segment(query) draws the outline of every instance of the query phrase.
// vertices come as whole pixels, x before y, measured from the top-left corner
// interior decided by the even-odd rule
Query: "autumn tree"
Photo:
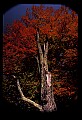
[[[63,6],[56,10],[54,8],[50,7],[45,7],[41,5],[37,7],[35,6],[32,7],[32,10],[29,10],[29,8],[27,8],[25,16],[22,16],[21,21],[15,21],[11,26],[7,26],[7,32],[4,34],[3,39],[4,44],[3,49],[3,55],[4,73],[7,74],[12,74],[15,80],[16,78],[17,80],[17,86],[23,100],[28,102],[32,104],[38,108],[42,111],[52,111],[57,110],[57,107],[54,98],[54,93],[59,94],[58,89],[57,91],[56,87],[53,89],[52,77],[55,76],[54,71],[63,69],[65,67],[73,68],[77,63],[77,58],[78,52],[77,52],[78,32],[78,17],[76,13],[68,8],[67,8]],[[30,57],[36,59],[38,68],[38,72],[40,76],[41,84],[41,105],[40,105],[25,97],[22,91],[19,83],[19,79],[17,79],[16,74],[21,72],[21,71],[24,72],[24,70],[22,71],[22,65],[24,58],[28,61]],[[58,82],[56,81],[53,83],[55,84]],[[61,83],[62,85],[62,79],[61,81],[60,85]],[[27,68],[28,70],[28,65]]]

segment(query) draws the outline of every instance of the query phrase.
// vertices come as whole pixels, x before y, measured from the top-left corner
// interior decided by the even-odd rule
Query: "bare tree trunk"
[[[40,67],[41,72],[40,70],[41,78],[41,100],[43,104],[42,103],[43,107],[43,110],[46,111],[55,111],[57,109],[56,104],[54,99],[53,88],[51,78],[51,74],[48,70],[47,53],[48,55],[48,41],[44,42],[44,54],[43,54],[39,40],[39,34],[37,31],[37,41],[39,52],[40,58],[40,62],[41,66],[40,64],[41,69]]]
[[[43,54],[39,40],[39,34],[37,30],[37,41],[39,52],[40,62],[39,63],[41,64],[39,65],[40,67],[41,80],[41,98],[42,102],[44,98],[44,93],[43,95],[44,91],[44,77],[43,73],[44,75],[43,66]]]
[[[53,111],[57,110],[56,104],[54,99],[53,88],[51,80],[51,73],[49,71],[47,75],[46,73],[46,79],[47,83],[46,87],[47,85],[46,90],[47,91],[46,98],[47,104],[43,106],[44,111],[50,112]]]

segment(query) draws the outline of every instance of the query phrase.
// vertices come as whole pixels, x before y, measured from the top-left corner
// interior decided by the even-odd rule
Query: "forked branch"
[[[25,97],[21,89],[20,84],[18,79],[17,82],[17,86],[21,96],[22,100],[26,101],[31,104],[38,108],[40,111],[43,111],[42,106],[29,99]]]

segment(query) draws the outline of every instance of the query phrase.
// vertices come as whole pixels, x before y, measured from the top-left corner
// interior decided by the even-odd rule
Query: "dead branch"
[[[44,42],[44,59],[45,69],[48,73],[48,65],[47,60],[48,48],[48,40],[45,44]]]
[[[42,106],[29,99],[25,97],[21,89],[20,84],[18,78],[17,81],[17,86],[21,96],[22,100],[26,101],[31,104],[38,108],[40,111],[43,111]]]
[[[38,70],[40,74],[40,65],[38,56],[36,57],[35,57],[37,61],[38,65]]]
[[[43,73],[44,75],[43,69],[43,65],[44,67],[43,62],[43,53],[39,39],[39,32],[37,30],[37,42],[39,53],[40,57],[40,61],[39,62],[41,65],[40,71],[41,75],[41,101],[43,99],[42,94],[44,90],[43,88],[44,84],[44,77]]]
[[[39,40],[39,32],[37,30],[37,42],[40,55],[41,54],[43,54],[41,47]]]
[[[46,57],[48,53],[48,40],[45,44],[45,48],[44,57]]]

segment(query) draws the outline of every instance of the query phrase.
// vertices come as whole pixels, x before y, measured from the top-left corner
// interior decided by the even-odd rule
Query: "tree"
[[[9,73],[13,74],[13,77],[18,80],[17,81],[17,86],[23,100],[28,102],[32,104],[38,108],[42,111],[52,111],[57,109],[57,107],[54,98],[52,79],[51,80],[52,75],[50,71],[49,70],[50,68],[53,72],[57,67],[57,69],[62,65],[58,65],[60,61],[60,64],[64,63],[64,66],[68,66],[72,67],[73,65],[74,64],[70,64],[70,59],[71,61],[74,56],[74,60],[75,61],[71,62],[76,64],[77,60],[77,53],[75,54],[73,53],[77,52],[77,49],[74,49],[74,46],[77,45],[78,34],[77,32],[78,24],[77,26],[78,20],[77,22],[78,18],[74,11],[70,11],[68,8],[64,7],[59,8],[61,9],[55,10],[51,7],[47,7],[45,10],[42,5],[38,7],[34,6],[32,7],[32,11],[29,11],[29,9],[27,9],[26,14],[27,15],[22,17],[21,21],[16,21],[10,26],[8,26],[7,31],[3,37],[4,45],[3,53],[4,73]],[[17,79],[15,73],[24,72],[24,69],[22,72],[22,62],[24,59],[28,59],[31,57],[36,58],[38,66],[38,70],[40,75],[41,85],[41,96],[42,106],[36,103],[25,97],[21,89],[19,82],[19,80]],[[72,49],[68,47],[70,46],[72,41]],[[70,56],[69,54],[69,50],[71,54]],[[62,55],[59,54],[65,54],[61,57]],[[50,66],[47,65],[50,64]]]

